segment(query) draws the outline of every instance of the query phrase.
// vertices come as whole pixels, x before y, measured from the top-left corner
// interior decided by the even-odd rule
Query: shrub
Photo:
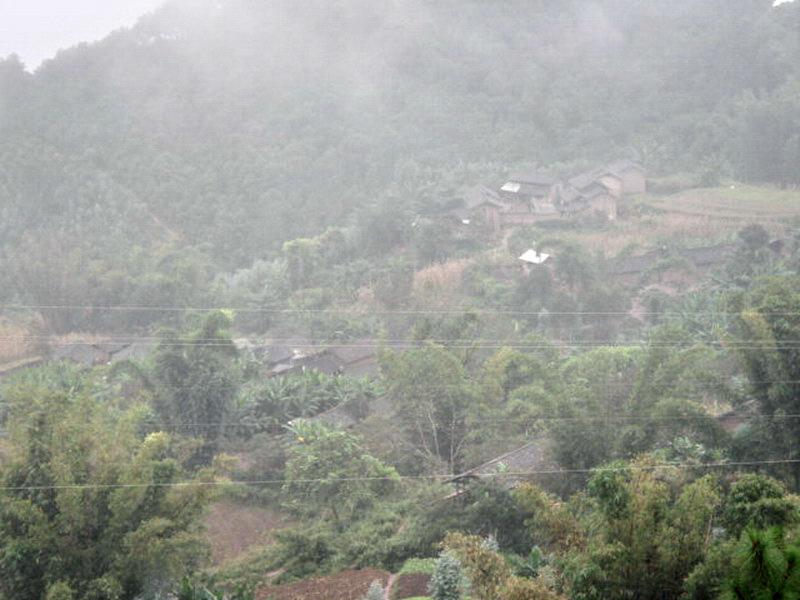
[[[382,586],[378,580],[374,580],[371,584],[367,593],[364,598],[364,600],[383,600],[384,596],[384,590]]]
[[[431,597],[435,600],[459,600],[462,596],[462,591],[464,587],[464,577],[460,561],[455,557],[447,552],[443,552],[435,563],[430,588]]]

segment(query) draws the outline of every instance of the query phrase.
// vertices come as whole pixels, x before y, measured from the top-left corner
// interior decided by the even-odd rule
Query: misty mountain
[[[65,50],[30,75],[13,56],[0,63],[0,234],[7,258],[16,256],[24,238],[97,233],[105,253],[169,242],[179,246],[204,244],[215,265],[231,268],[278,249],[282,241],[346,221],[356,210],[393,196],[408,200],[456,171],[444,187],[496,175],[506,167],[636,157],[654,171],[692,170],[705,161],[738,177],[785,183],[781,166],[752,156],[752,138],[730,114],[751,108],[753,123],[776,122],[762,146],[798,145],[798,125],[792,104],[785,117],[770,103],[791,104],[800,60],[800,8],[793,2],[773,9],[769,0],[681,0],[665,3],[628,0],[503,2],[402,0],[377,4],[366,0],[311,1],[189,0],[170,2],[129,29],[117,31],[101,42]]]

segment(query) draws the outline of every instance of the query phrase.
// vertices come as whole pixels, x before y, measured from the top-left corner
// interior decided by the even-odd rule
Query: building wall
[[[621,178],[613,175],[607,175],[600,178],[600,182],[606,187],[611,195],[617,197],[621,197],[623,193],[623,182]]]
[[[589,201],[590,209],[603,212],[609,220],[615,220],[617,217],[617,199],[610,194],[599,196]]]
[[[532,225],[532,224],[542,220],[542,215],[530,212],[509,212],[507,213],[500,213],[500,217],[502,225]]]
[[[552,198],[548,197],[549,198],[537,198],[533,200],[533,211],[538,214],[555,214],[558,212],[555,206],[554,202]]]
[[[619,174],[622,181],[622,194],[629,194],[646,193],[646,179],[644,173],[636,169],[630,169]]]
[[[484,205],[482,208],[482,216],[486,223],[496,232],[500,231],[501,223],[499,208],[493,205]]]

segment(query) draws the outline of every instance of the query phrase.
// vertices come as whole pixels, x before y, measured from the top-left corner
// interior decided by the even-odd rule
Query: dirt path
[[[391,593],[392,589],[396,576],[395,574],[390,574],[387,580],[384,591],[384,600],[390,600]]]

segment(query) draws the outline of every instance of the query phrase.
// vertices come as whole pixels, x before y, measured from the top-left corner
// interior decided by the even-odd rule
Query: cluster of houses
[[[646,179],[644,167],[631,160],[621,160],[563,179],[540,171],[512,173],[498,190],[494,190],[482,185],[468,190],[463,196],[463,205],[456,213],[466,223],[479,218],[497,232],[504,226],[530,224],[549,219],[568,217],[589,211],[599,212],[611,220],[617,219],[617,201],[624,196],[646,192]]]
[[[64,340],[53,344],[50,353],[50,359],[56,361],[68,361],[86,367],[91,367],[109,364],[124,360],[140,360],[146,358],[154,348],[155,343],[151,342],[127,341],[111,341],[107,340],[89,341]]]
[[[290,339],[271,342],[254,344],[246,340],[236,340],[237,346],[241,349],[247,348],[257,356],[266,367],[265,377],[270,378],[310,370],[314,370],[330,375],[345,374],[358,377],[375,375],[379,372],[378,357],[378,348],[373,340],[356,340],[339,344],[315,344],[308,340],[298,339]]]

